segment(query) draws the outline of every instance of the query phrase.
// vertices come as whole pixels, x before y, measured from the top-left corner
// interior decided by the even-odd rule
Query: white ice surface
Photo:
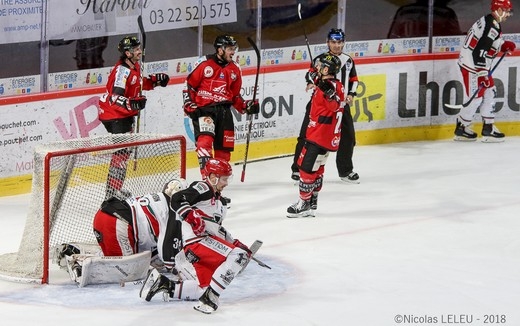
[[[505,315],[507,325],[520,325],[520,138],[509,137],[504,144],[460,143],[451,141],[417,142],[357,147],[355,151],[355,170],[361,175],[361,185],[344,184],[338,180],[333,154],[327,163],[324,185],[319,199],[318,218],[290,219],[285,217],[286,208],[297,199],[298,189],[289,178],[291,157],[248,163],[245,183],[240,182],[241,166],[234,166],[235,177],[225,194],[232,198],[232,207],[225,222],[228,229],[246,244],[260,238],[264,243],[257,257],[272,266],[272,270],[262,269],[252,261],[245,273],[238,277],[222,295],[220,308],[213,315],[204,315],[192,309],[193,302],[164,302],[158,297],[148,304],[138,297],[139,287],[112,285],[77,288],[63,271],[53,271],[51,285],[28,285],[0,281],[0,319],[2,325],[151,325],[313,325],[396,326],[395,315],[404,315],[412,321],[401,325],[424,325],[423,318],[437,318],[437,324],[458,318],[472,318],[472,325],[483,325],[487,314]],[[30,195],[0,197],[0,254],[16,251],[23,231]],[[189,181],[199,177],[195,169],[188,172]]]

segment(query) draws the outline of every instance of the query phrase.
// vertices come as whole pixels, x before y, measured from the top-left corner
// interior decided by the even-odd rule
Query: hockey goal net
[[[18,282],[35,283],[49,283],[49,264],[56,246],[65,243],[75,242],[88,243],[96,243],[92,226],[93,217],[105,198],[113,195],[119,197],[137,196],[160,191],[165,183],[171,179],[180,177],[185,178],[186,168],[186,139],[182,136],[174,136],[143,134],[110,134],[97,137],[78,139],[49,143],[36,146],[34,154],[34,167],[30,205],[22,238],[18,252],[0,255],[0,278]],[[109,180],[114,171],[121,173],[115,179],[122,183],[118,186]],[[108,192],[115,185],[120,188],[116,193]]]

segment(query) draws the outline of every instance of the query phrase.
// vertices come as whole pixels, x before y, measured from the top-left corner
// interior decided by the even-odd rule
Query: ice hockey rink
[[[224,223],[234,236],[248,244],[259,238],[265,243],[256,256],[271,266],[271,270],[262,268],[252,262],[221,296],[219,309],[211,316],[194,311],[192,302],[163,302],[159,295],[148,303],[139,299],[139,286],[102,285],[77,288],[63,271],[53,271],[51,285],[28,285],[0,281],[0,313],[2,325],[163,325],[339,325],[374,326],[442,324],[500,325],[520,325],[520,138],[510,136],[504,143],[488,144],[479,142],[463,143],[450,141],[415,142],[357,147],[355,151],[355,169],[361,176],[361,185],[344,184],[338,180],[333,154],[327,163],[323,189],[320,194],[317,218],[291,219],[285,217],[286,208],[298,198],[298,189],[290,178],[290,157],[248,163],[245,182],[240,182],[241,165],[234,166],[234,180],[224,194],[232,198],[232,206]],[[16,251],[22,235],[30,195],[0,197],[0,253]],[[187,172],[189,182],[199,177],[195,169]]]

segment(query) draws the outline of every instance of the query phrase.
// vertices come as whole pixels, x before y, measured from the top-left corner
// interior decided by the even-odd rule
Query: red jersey
[[[233,61],[229,63],[218,59],[214,54],[203,57],[195,64],[195,68],[188,76],[186,81],[189,97],[199,107],[214,106],[220,104],[231,104],[242,114],[244,101],[240,94],[242,83],[242,79],[240,66]]]
[[[337,151],[339,146],[341,129],[341,122],[343,113],[344,101],[345,96],[342,83],[336,79],[328,79],[327,82],[331,82],[335,88],[335,94],[332,98],[328,98],[320,88],[316,87],[311,100],[310,119],[306,132],[306,141],[313,143],[329,151]]]
[[[137,115],[139,111],[129,110],[115,100],[120,96],[128,98],[139,96],[141,89],[141,72],[139,62],[136,62],[133,69],[129,68],[127,64],[123,63],[122,61],[118,61],[111,71],[106,86],[106,93],[102,95],[99,101],[98,116],[99,120],[103,121],[119,119],[125,118]],[[143,78],[143,90],[153,90],[153,82],[148,78]]]

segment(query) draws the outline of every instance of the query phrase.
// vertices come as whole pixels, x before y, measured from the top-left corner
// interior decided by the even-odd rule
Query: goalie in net
[[[113,196],[102,203],[93,220],[93,231],[99,246],[79,243],[67,243],[57,247],[56,254],[56,261],[59,266],[67,269],[72,280],[78,283],[80,287],[90,284],[117,283],[140,280],[144,278],[150,266],[166,271],[172,271],[176,254],[182,249],[181,222],[176,219],[175,213],[169,207],[170,198],[174,193],[187,187],[186,181],[182,178],[177,178],[165,183],[162,192],[148,194],[141,196],[129,198],[122,200]]]
[[[132,134],[106,135],[41,144],[35,146],[31,199],[23,235],[17,252],[0,255],[0,278],[7,280],[28,283],[48,283],[55,266],[50,264],[50,259],[54,254],[57,246],[67,243],[78,243],[85,244],[86,251],[93,252],[100,250],[92,229],[94,216],[105,199],[107,172],[114,152],[124,148],[135,148],[139,150],[139,168],[128,172],[124,182],[125,188],[135,195],[157,192],[158,185],[162,186],[169,180],[186,177],[186,139],[181,136],[146,134]]]

